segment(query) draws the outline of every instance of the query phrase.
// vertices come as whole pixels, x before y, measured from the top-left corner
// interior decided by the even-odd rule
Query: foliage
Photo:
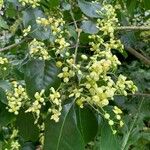
[[[145,66],[136,60],[137,59],[124,50],[129,47],[135,49],[139,49],[141,54],[147,57],[145,54],[149,55],[149,31],[134,30],[128,31],[120,30],[125,26],[148,26],[150,23],[150,5],[148,0],[96,0],[94,1],[88,0],[0,0],[0,95],[0,149],[5,150],[32,150],[36,149],[51,150],[111,150],[126,150],[130,149],[137,150],[147,150],[150,146],[150,103],[148,99],[150,95],[150,75],[149,66]]]

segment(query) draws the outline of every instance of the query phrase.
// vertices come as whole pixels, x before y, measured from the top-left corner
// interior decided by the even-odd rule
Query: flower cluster
[[[18,130],[14,129],[13,128],[12,134],[11,134],[9,139],[5,144],[5,149],[3,150],[11,150],[9,149],[14,150],[20,150],[21,145],[20,144],[18,140]]]
[[[115,115],[115,119],[114,117],[113,121],[110,115],[110,114],[105,111],[104,112],[104,117],[107,121],[108,119],[108,124],[110,125],[113,131],[113,134],[116,134],[117,131],[112,128],[112,127],[115,123],[114,120],[119,121],[119,125],[121,128],[124,124],[122,120],[121,121],[121,116],[123,112],[122,111],[121,109],[116,106],[114,106],[112,110]]]
[[[16,115],[20,114],[19,113],[20,108],[23,106],[28,99],[28,97],[24,87],[21,85],[20,85],[15,81],[12,82],[13,87],[13,91],[7,91],[6,93],[8,101],[8,108],[7,106],[8,111],[14,113]]]
[[[46,48],[44,43],[36,40],[37,39],[35,39],[31,41],[29,45],[29,53],[32,58],[36,59],[37,58],[41,60],[49,60],[50,58],[50,56]]]
[[[51,32],[53,35],[53,41],[51,41],[49,46],[55,51],[55,55],[56,65],[61,71],[57,76],[63,81],[58,89],[50,88],[50,94],[49,94],[43,90],[35,93],[33,101],[29,102],[27,94],[24,87],[16,82],[17,81],[12,82],[14,91],[7,91],[6,93],[8,101],[8,111],[18,115],[19,111],[22,106],[27,106],[25,113],[32,113],[36,115],[35,124],[39,122],[39,118],[42,117],[42,108],[47,104],[45,103],[50,103],[50,107],[48,107],[48,114],[51,114],[51,120],[57,122],[59,121],[62,109],[62,102],[68,98],[72,99],[73,98],[77,105],[82,108],[87,104],[102,114],[102,115],[108,122],[112,129],[114,134],[117,132],[112,127],[119,124],[120,128],[123,126],[122,113],[121,109],[116,106],[111,106],[111,113],[107,112],[110,101],[114,101],[114,96],[118,94],[125,95],[129,92],[135,93],[137,90],[137,88],[132,81],[128,80],[125,76],[121,75],[116,78],[115,71],[121,63],[117,57],[117,56],[112,53],[112,49],[123,51],[123,46],[121,43],[121,41],[115,38],[115,29],[118,24],[118,20],[116,16],[115,9],[110,5],[105,5],[104,8],[105,12],[103,18],[97,20],[97,27],[100,32],[89,36],[89,44],[90,48],[83,51],[78,51],[80,48],[79,44],[80,42],[80,34],[81,30],[77,27],[76,31],[78,35],[75,47],[69,49],[70,45],[66,38],[68,33],[65,28],[65,23],[62,18],[52,17],[42,18],[38,17],[36,21],[39,25],[44,27],[45,29],[50,28]],[[46,61],[51,59],[51,57],[45,43],[34,39],[29,43],[29,54],[33,59],[37,59]],[[39,6],[40,0],[18,0],[24,5],[28,4],[34,7]],[[44,141],[44,123],[39,126],[41,133],[39,137],[42,145]],[[8,64],[8,59],[0,57],[0,66],[3,70],[7,70],[4,64]],[[20,145],[16,140],[11,143],[11,149],[19,149]],[[23,30],[23,37],[27,36],[31,29],[31,26],[29,26]],[[70,43],[74,43],[74,41],[70,39]],[[15,131],[11,138],[13,138],[15,134]]]
[[[39,124],[38,127],[40,132],[39,136],[39,140],[42,146],[43,144],[44,146],[44,138],[45,124],[43,122],[40,126]]]
[[[52,113],[51,118],[53,120],[56,122],[60,121],[59,120],[59,116],[61,115],[62,105],[61,107],[61,102],[60,93],[58,91],[54,91],[56,90],[52,87],[50,88],[51,92],[49,96],[49,100],[50,100],[52,106],[50,107],[48,111],[51,113]]]
[[[0,65],[3,65],[8,63],[9,62],[7,58],[0,57]],[[6,68],[4,68],[2,69],[6,70]]]
[[[47,18],[49,19],[43,18],[42,18],[38,17],[36,21],[37,23],[43,26],[50,26],[50,27],[52,31],[53,35],[57,35],[58,33],[63,32],[62,29],[62,28],[65,23],[63,19],[62,18],[58,19],[60,18],[50,17]]]
[[[102,35],[97,34],[89,36],[90,41],[89,45],[91,46],[90,50],[93,51],[90,57],[85,54],[81,54],[81,60],[77,60],[77,54],[75,53],[71,55],[71,51],[63,62],[67,63],[57,62],[57,66],[62,68],[62,72],[57,76],[65,81],[61,84],[61,88],[66,87],[66,82],[68,86],[69,85],[66,91],[67,96],[69,93],[69,97],[74,97],[76,101],[80,108],[84,108],[84,104],[88,104],[103,114],[104,118],[106,118],[114,133],[117,132],[111,127],[117,124],[117,121],[119,121],[119,125],[122,126],[123,122],[121,118],[122,111],[116,106],[112,107],[112,112],[114,112],[115,117],[111,116],[105,109],[109,104],[110,101],[113,100],[116,94],[120,94],[127,95],[127,92],[130,91],[134,94],[137,90],[136,86],[134,85],[132,81],[128,80],[121,75],[117,78],[114,73],[117,68],[121,63],[116,56],[112,53],[112,49],[117,49],[123,52],[123,46],[119,40],[115,38],[115,33],[114,35],[115,28],[118,22],[114,8],[110,5],[105,6],[106,13],[104,19],[97,19],[97,28],[101,31]],[[74,84],[71,84],[73,80],[78,82]],[[53,88],[53,94],[55,92]]]
[[[7,72],[9,65],[9,60],[8,59],[4,57],[0,57],[0,77],[6,76],[4,75],[8,73]]]
[[[97,22],[97,28],[101,31],[103,31],[103,34],[106,35],[110,35],[110,37],[114,37],[114,33],[116,25],[118,25],[118,20],[116,16],[115,10],[112,5],[105,5],[103,6],[104,12],[104,18],[102,19],[98,19]]]
[[[23,6],[28,5],[30,5],[34,8],[40,5],[39,2],[42,0],[19,0],[19,2],[21,2]]]
[[[36,20],[38,24],[39,24],[46,27],[50,27],[51,30],[53,35],[55,36],[55,42],[54,40],[55,45],[53,49],[54,50],[56,51],[56,54],[63,54],[66,50],[70,44],[67,42],[66,41],[66,40],[63,35],[65,34],[64,30],[63,30],[65,22],[62,18],[50,17],[47,18],[49,19],[43,18],[39,18],[41,17],[37,18],[37,20]]]
[[[30,25],[25,29],[23,31],[23,35],[24,37],[28,35],[31,30],[31,25]]]
[[[137,91],[137,87],[134,85],[133,81],[129,80],[130,81],[126,80],[128,78],[122,75],[119,75],[118,79],[116,83],[116,87],[118,91],[121,91],[119,92],[126,96],[127,95],[127,91],[126,92],[125,87],[127,87],[127,90],[130,91],[133,93],[136,91]]]
[[[36,118],[35,123],[36,124],[40,116],[40,111],[41,107],[45,105],[45,102],[43,97],[45,90],[41,90],[40,94],[39,92],[36,92],[34,96],[35,100],[31,106],[32,107],[29,107],[26,111],[26,113],[29,112],[35,113],[36,114]]]
[[[70,78],[74,76],[75,74],[73,70],[69,70],[69,68],[67,67],[63,67],[62,69],[63,73],[62,71],[58,76],[59,78],[63,78],[63,80],[66,84],[68,82]]]

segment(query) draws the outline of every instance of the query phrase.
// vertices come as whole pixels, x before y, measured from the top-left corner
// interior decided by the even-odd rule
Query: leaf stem
[[[119,26],[121,27],[116,27],[116,30],[139,30],[143,31],[150,30],[150,26]]]
[[[128,133],[126,135],[124,140],[122,144],[121,150],[125,150],[127,143],[129,139],[131,133],[137,120],[139,114],[143,103],[144,98],[143,98],[140,103],[139,106],[138,110],[134,119],[132,123]]]

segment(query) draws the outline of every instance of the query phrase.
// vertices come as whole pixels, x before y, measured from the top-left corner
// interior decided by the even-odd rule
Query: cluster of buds
[[[69,79],[75,75],[75,74],[73,70],[69,70],[69,68],[68,67],[64,67],[63,66],[62,71],[64,71],[59,74],[58,75],[59,78],[63,78],[63,80],[65,83],[69,82]]]
[[[63,31],[65,22],[62,18],[50,17],[46,18],[48,19],[44,18],[42,18],[38,17],[36,21],[39,24],[45,27],[50,27],[51,30],[53,35],[55,36],[55,42],[54,40],[55,45],[53,49],[54,50],[56,50],[56,54],[63,54],[70,45],[67,41],[66,43],[66,39],[64,37],[64,31],[65,33],[64,29]]]
[[[9,69],[8,69],[10,66],[10,64],[8,59],[4,57],[0,57],[0,77],[3,78],[6,76],[7,76],[7,75],[9,71]]]
[[[28,97],[24,87],[21,85],[20,85],[15,81],[12,82],[13,87],[13,91],[7,91],[6,93],[8,101],[8,108],[7,106],[8,111],[15,114],[16,115],[20,114],[19,113],[20,108],[23,106],[28,99]]]
[[[119,92],[120,90],[120,93],[126,96],[127,96],[127,91],[125,90],[132,91],[130,92],[135,93],[137,91],[137,87],[134,85],[133,81],[129,80],[126,79],[128,78],[122,75],[119,75],[118,79],[116,83],[116,87]]]
[[[29,53],[32,58],[36,59],[37,58],[41,60],[49,60],[50,59],[50,55],[49,54],[44,43],[36,40],[37,39],[35,39],[31,41],[29,45]]]
[[[61,98],[59,97],[61,97],[59,92],[57,91],[55,91],[55,90],[52,86],[50,90],[51,92],[49,96],[49,99],[52,105],[51,108],[50,107],[48,111],[53,115],[51,115],[51,119],[55,121],[56,122],[60,121],[59,120],[59,116],[61,115],[62,106],[61,105]]]
[[[24,37],[28,35],[31,30],[31,25],[30,25],[25,29],[23,31],[23,35]]]
[[[9,149],[14,150],[20,150],[21,145],[20,144],[18,138],[18,130],[14,129],[13,128],[12,134],[11,134],[9,139],[5,144],[5,149],[3,150],[11,150]]]
[[[35,124],[37,123],[40,116],[40,110],[43,105],[45,105],[45,102],[43,97],[45,90],[41,90],[40,94],[39,92],[36,92],[34,96],[35,100],[33,103],[30,108],[29,107],[27,111],[26,109],[26,113],[29,112],[35,113],[37,118],[36,117]]]
[[[34,8],[41,5],[38,3],[42,0],[19,0],[19,1],[23,6],[28,5],[30,5]]]

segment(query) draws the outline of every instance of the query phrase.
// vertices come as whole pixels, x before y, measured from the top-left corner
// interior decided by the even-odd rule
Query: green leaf
[[[7,125],[15,120],[15,116],[11,113],[10,114],[6,108],[6,105],[2,104],[4,105],[0,105],[0,126],[7,126]]]
[[[20,113],[17,118],[16,123],[16,125],[19,131],[19,135],[22,137],[24,141],[30,141],[35,142],[38,138],[39,134],[39,130],[37,126],[34,123],[34,118],[32,114],[31,113],[27,113],[21,112]]]
[[[47,1],[49,5],[49,7],[55,7],[59,6],[60,2],[60,0],[47,0]]]
[[[99,150],[110,150],[111,147],[111,150],[120,150],[120,146],[117,140],[117,138],[115,134],[114,136],[110,127],[107,122],[106,123],[105,121],[101,123],[100,132],[100,137],[99,146]]]
[[[36,148],[33,144],[32,142],[27,142],[23,145],[22,150],[35,150]]]
[[[0,80],[0,100],[2,103],[7,105],[7,102],[6,91],[10,91],[11,89],[11,84],[6,80]]]
[[[136,7],[137,1],[138,0],[127,0],[127,7],[128,11],[132,16],[134,12]]]
[[[49,28],[44,28],[36,23],[36,19],[39,17],[45,17],[42,11],[37,9],[27,9],[27,10],[23,12],[23,23],[25,28],[27,28],[30,24],[32,28],[31,33],[30,35],[34,38],[41,40],[43,40],[50,39],[51,37],[51,32]]]
[[[36,92],[41,90],[44,89],[48,90],[51,87],[57,88],[59,85],[60,81],[58,77],[57,76],[59,72],[58,68],[55,66],[55,62],[51,60],[46,62],[45,61],[37,60],[32,60],[28,62],[25,67],[25,80],[27,92],[29,95],[29,96],[33,97],[35,93]]]
[[[62,113],[60,117],[60,119],[58,123],[56,123],[48,118],[45,125],[45,139],[44,150],[84,150],[84,143],[79,130],[78,129],[75,119],[75,114],[72,102],[71,104],[68,104],[63,107]]]
[[[97,11],[101,11],[102,8],[100,4],[96,2],[92,3],[93,2],[88,2],[84,0],[78,0],[78,4],[81,10],[86,16],[94,18],[100,18],[103,16],[99,14],[98,15]]]
[[[8,26],[6,21],[0,16],[0,28],[7,29],[9,29],[9,26]]]
[[[63,9],[66,10],[66,11],[71,9],[71,5],[68,3],[64,1],[65,2],[61,2],[63,3],[61,4]]]
[[[2,88],[5,92],[6,90],[9,91],[11,90],[11,84],[6,80],[0,80],[0,88]]]
[[[42,0],[40,1],[43,6],[48,9],[54,8],[54,10],[56,6],[57,8],[60,4],[60,0]]]
[[[150,8],[150,1],[148,0],[144,0],[144,5],[147,10],[149,10]]]
[[[67,28],[71,36],[76,40],[77,40],[77,32],[75,31],[75,27],[73,26],[68,26]]]
[[[84,139],[84,143],[87,144],[89,142],[93,140],[97,133],[98,129],[98,122],[96,118],[96,117],[91,110],[92,109],[86,108],[84,108],[82,109],[78,107],[76,110],[77,119],[77,123],[81,133]]]
[[[7,105],[7,99],[5,91],[0,87],[0,101],[5,104]]]
[[[88,20],[90,21],[83,21],[81,27],[81,28],[85,33],[94,34],[98,33],[99,30],[97,29],[96,24],[97,23],[93,23],[95,22]]]

